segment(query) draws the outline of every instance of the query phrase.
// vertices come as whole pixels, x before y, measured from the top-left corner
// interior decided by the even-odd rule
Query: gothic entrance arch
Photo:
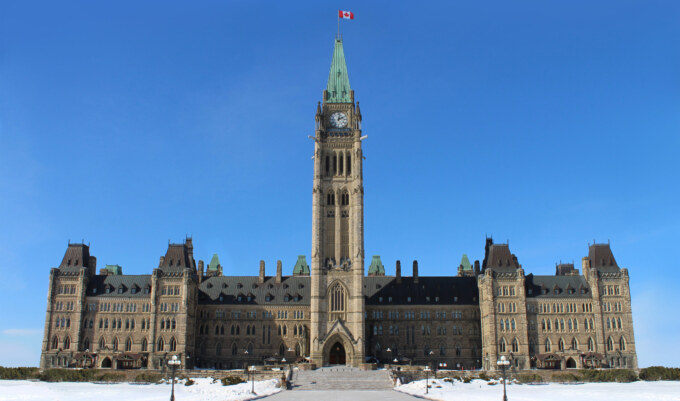
[[[330,348],[329,353],[329,364],[334,365],[346,365],[346,354],[345,349],[342,343],[338,341]]]

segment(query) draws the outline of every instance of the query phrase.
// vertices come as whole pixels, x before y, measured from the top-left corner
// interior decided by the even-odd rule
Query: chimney
[[[474,265],[474,272],[475,276],[478,276],[480,273],[480,264],[479,260],[475,260]]]
[[[201,260],[199,260],[198,265],[198,272],[199,286],[202,281],[202,279],[204,275],[204,262]]]
[[[418,275],[418,262],[419,261],[415,260],[413,262],[413,282],[417,284],[419,282]]]
[[[159,266],[157,267],[162,267],[164,263],[164,256],[162,256],[160,257]]]
[[[277,266],[276,281],[274,281],[278,284],[280,284],[282,280],[282,264],[281,260],[277,260]]]
[[[259,269],[259,277],[258,282],[259,284],[263,284],[265,280],[265,264],[264,260],[260,260]]]
[[[396,282],[397,284],[401,284],[401,267],[400,260],[397,260],[396,263]]]

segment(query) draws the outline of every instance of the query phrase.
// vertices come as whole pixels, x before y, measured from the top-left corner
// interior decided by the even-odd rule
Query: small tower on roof
[[[309,276],[310,272],[309,267],[306,261],[306,256],[304,255],[299,255],[296,263],[293,270],[293,275],[305,275]]]
[[[221,265],[217,254],[213,254],[212,258],[207,268],[206,273],[207,276],[222,276],[223,274]]]
[[[459,277],[466,276],[474,277],[475,273],[473,267],[468,258],[467,254],[463,254],[461,260],[460,264],[458,268],[458,275]]]
[[[368,276],[384,276],[385,274],[385,270],[379,255],[374,255],[372,258],[371,264],[370,264],[368,272]]]

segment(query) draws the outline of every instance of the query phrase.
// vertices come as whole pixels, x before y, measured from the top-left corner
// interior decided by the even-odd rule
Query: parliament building
[[[285,266],[277,260],[275,274],[260,261],[258,276],[232,276],[214,254],[208,264],[194,258],[192,238],[170,245],[156,267],[142,275],[125,275],[119,265],[106,265],[97,272],[97,261],[86,244],[69,244],[59,266],[51,269],[40,367],[88,367],[122,369],[140,368],[161,369],[172,355],[177,355],[185,368],[229,369],[286,362],[313,364],[317,367],[334,364],[361,365],[376,363],[446,366],[450,369],[496,369],[496,359],[505,354],[514,369],[637,368],[628,270],[619,266],[608,244],[592,243],[580,265],[558,264],[554,275],[527,274],[508,244],[500,244],[487,237],[484,244],[484,260],[471,263],[464,254],[459,265],[450,266],[451,276],[420,276],[418,262],[397,263],[388,275],[379,255],[366,260],[364,249],[364,200],[361,110],[350,86],[341,37],[336,38],[327,86],[315,115],[312,199],[311,259],[301,255]]]

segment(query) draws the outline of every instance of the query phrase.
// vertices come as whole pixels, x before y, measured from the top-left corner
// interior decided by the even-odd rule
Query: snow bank
[[[530,385],[508,384],[507,389],[508,399],[513,401],[546,400],[554,401],[595,400],[650,401],[680,401],[680,382],[676,381],[670,382],[659,381],[660,382],[606,383],[590,383],[569,385],[552,383],[548,384]],[[495,385],[489,385],[485,380],[474,380],[469,383],[463,383],[456,381],[452,383],[439,380],[429,380],[430,387],[429,394],[425,395],[425,380],[420,380],[396,387],[395,390],[433,400],[448,401],[497,401],[502,399],[503,387],[502,382]]]
[[[118,401],[122,400],[149,401],[166,401],[170,398],[171,384],[133,384],[125,383],[105,384],[83,383],[52,383],[33,381],[0,380],[0,401],[30,401],[34,400],[47,401]],[[223,386],[219,381],[212,383],[212,378],[196,378],[193,386],[184,386],[184,379],[175,384],[175,393],[177,400],[186,401],[223,401],[227,400],[242,401],[265,395],[271,395],[281,390],[278,386],[279,381],[275,379],[254,382],[256,395],[250,394],[251,382],[228,386]]]

